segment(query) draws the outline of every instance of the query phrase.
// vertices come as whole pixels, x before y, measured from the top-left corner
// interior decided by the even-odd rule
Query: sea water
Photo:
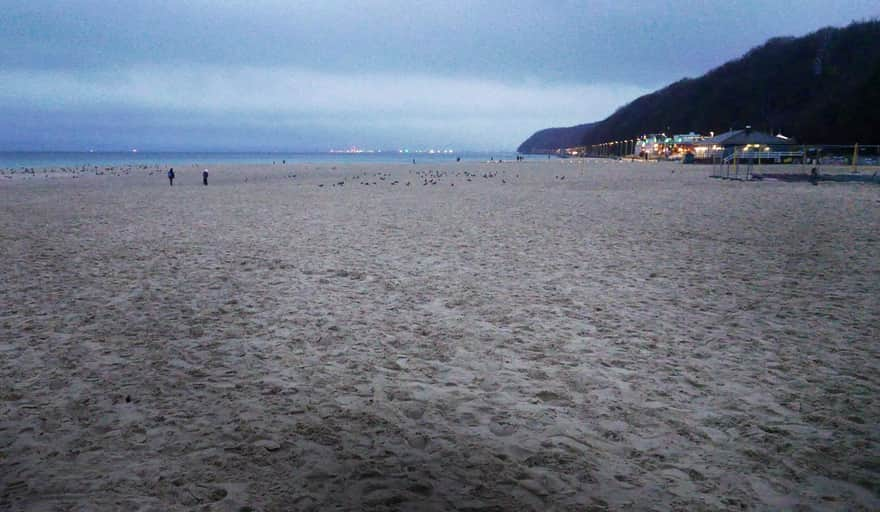
[[[393,151],[365,153],[337,153],[229,152],[0,152],[0,168],[8,169],[73,167],[77,168],[101,166],[141,165],[154,166],[203,164],[243,164],[320,163],[336,163],[340,164],[353,163],[410,163],[414,160],[418,163],[431,163],[454,162],[458,157],[463,161],[515,160],[517,154],[511,151],[444,153],[408,153]],[[546,156],[524,156],[529,159],[546,158]]]

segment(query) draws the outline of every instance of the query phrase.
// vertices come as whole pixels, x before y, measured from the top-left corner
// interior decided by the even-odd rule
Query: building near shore
[[[692,131],[686,134],[681,134],[673,135],[671,145],[668,145],[669,157],[675,159],[683,158],[688,153],[693,154],[696,146],[698,144],[707,137]]]
[[[637,140],[635,152],[639,157],[654,158],[658,158],[665,155],[668,146],[673,140],[664,133],[653,133],[644,135]]]
[[[672,158],[670,159],[682,158],[684,154],[694,151],[695,144],[707,137],[692,131],[685,134],[677,134],[669,136],[665,133],[657,133],[644,135],[638,139],[635,149],[635,153],[640,156],[646,156],[649,158]]]
[[[782,163],[787,159],[803,158],[803,155],[795,140],[780,134],[775,136],[764,132],[753,130],[749,125],[743,129],[730,131],[711,137],[702,139],[694,145],[694,153],[697,160],[708,161],[715,159],[731,158],[735,155],[741,159],[752,160],[764,160],[768,162]]]

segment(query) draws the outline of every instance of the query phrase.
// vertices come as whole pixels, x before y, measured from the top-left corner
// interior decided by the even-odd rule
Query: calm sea
[[[514,160],[517,154],[513,152],[494,152],[430,153],[400,153],[391,151],[378,153],[309,153],[213,152],[0,152],[0,168],[12,169],[27,168],[70,167],[124,165],[173,165],[235,163],[247,164],[298,163],[408,163],[415,159],[417,163],[436,162],[454,162],[458,157],[463,161],[485,161],[491,159]],[[529,159],[543,158],[536,156],[525,156]]]

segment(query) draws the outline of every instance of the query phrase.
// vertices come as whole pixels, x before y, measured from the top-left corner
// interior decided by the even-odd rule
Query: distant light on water
[[[75,152],[8,152],[0,151],[0,169],[71,167],[114,165],[160,165],[220,164],[261,165],[286,160],[287,164],[300,163],[410,163],[412,158],[418,155],[421,162],[456,162],[457,157],[464,161],[482,162],[491,159],[514,160],[517,155],[514,151],[458,151],[451,149],[437,150],[433,153],[417,150],[403,149],[356,153],[302,152],[153,152],[134,148],[122,151],[102,151],[91,149]],[[546,159],[546,155],[525,155],[525,159]]]

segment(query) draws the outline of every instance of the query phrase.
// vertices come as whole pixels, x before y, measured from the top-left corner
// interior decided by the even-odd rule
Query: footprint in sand
[[[460,421],[461,424],[467,427],[476,427],[480,426],[480,421],[478,417],[474,414],[470,412],[466,412],[461,414]]]
[[[408,403],[402,407],[404,414],[409,418],[413,420],[419,420],[424,416],[426,409],[425,403],[415,401],[417,402]]]
[[[566,406],[571,405],[571,400],[567,397],[556,392],[547,390],[544,390],[537,393],[535,397],[542,401],[551,405]]]
[[[418,495],[426,497],[431,495],[433,492],[433,488],[431,484],[427,482],[417,482],[419,483],[414,483],[408,487],[407,486],[407,491],[411,492]]]
[[[226,489],[219,487],[213,487],[197,484],[181,486],[179,495],[181,503],[185,506],[192,507],[203,504],[216,502],[223,500],[229,494]]]
[[[428,436],[420,434],[414,434],[406,437],[407,442],[411,447],[416,449],[421,450],[425,449],[430,440]]]
[[[489,425],[489,430],[495,435],[501,437],[506,437],[512,435],[516,431],[516,427],[503,419],[494,419]]]

